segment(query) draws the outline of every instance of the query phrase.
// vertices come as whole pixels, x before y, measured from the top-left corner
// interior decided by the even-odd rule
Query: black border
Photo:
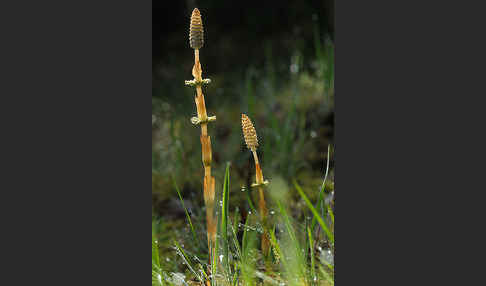
[[[3,257],[9,266],[2,271],[2,279],[12,279],[15,283],[0,283],[4,285],[39,283],[79,285],[138,285],[149,280],[150,177],[151,43],[151,1],[78,3],[43,2],[31,6],[2,9],[4,21],[2,67],[5,71],[1,86],[2,176]],[[465,12],[465,4],[457,2],[435,4],[422,1],[337,1],[335,8],[336,74],[336,204],[337,285],[376,284],[440,284],[439,280],[470,285],[481,264],[468,259],[467,254],[482,253],[484,238],[476,230],[482,229],[482,201],[476,195],[483,193],[482,168],[469,162],[484,163],[484,143],[479,135],[484,133],[483,105],[476,101],[484,95],[481,71],[484,55],[482,9],[476,6]]]
[[[479,80],[484,60],[484,43],[476,36],[483,33],[484,17],[480,16],[479,7],[472,7],[471,3],[419,1],[396,2],[386,1],[336,1],[336,163],[336,285],[374,284],[379,285],[468,285],[480,278],[479,263],[468,258],[484,251],[484,236],[478,234],[478,226],[484,224],[478,216],[478,211],[484,209],[478,196],[483,185],[481,173],[484,155],[484,139],[479,139],[478,132],[483,133],[484,118],[483,105],[477,101],[479,94],[484,94],[484,84]]]
[[[0,187],[2,194],[2,218],[9,222],[2,225],[2,259],[7,265],[0,278],[2,285],[46,284],[53,285],[149,285],[151,209],[151,60],[152,2],[147,0],[132,2],[108,1],[92,1],[74,2],[50,1],[17,7],[7,3],[2,11],[2,18],[6,23],[3,29],[2,76],[2,176]]]

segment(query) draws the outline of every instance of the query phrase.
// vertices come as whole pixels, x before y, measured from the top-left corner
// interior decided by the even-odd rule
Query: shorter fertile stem
[[[257,150],[252,150],[253,155],[255,163],[256,181],[257,184],[259,185],[263,184],[264,180],[263,181],[263,176],[256,151]]]
[[[265,256],[268,252],[270,243],[268,235],[267,222],[268,210],[267,210],[264,192],[262,185],[264,181],[262,172],[257,155],[256,150],[252,150],[253,156],[255,161],[256,177],[256,182],[259,186],[258,185],[259,199],[259,207],[260,217],[264,232],[262,236],[261,245],[262,252],[263,252]]]
[[[261,245],[262,251],[264,255],[268,254],[270,243],[268,232],[267,221],[268,211],[266,207],[266,202],[265,202],[263,186],[269,182],[264,182],[263,176],[258,157],[256,150],[258,146],[258,140],[255,129],[250,119],[244,114],[242,114],[242,129],[246,145],[252,152],[255,164],[256,183],[251,186],[258,186],[259,198],[259,208],[260,216],[264,232],[262,236]]]

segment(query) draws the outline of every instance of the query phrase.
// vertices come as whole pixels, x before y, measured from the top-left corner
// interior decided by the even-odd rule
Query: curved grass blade
[[[299,193],[309,208],[316,218],[322,228],[326,234],[330,242],[334,245],[334,237],[333,233],[332,233],[324,222],[322,218],[309,200],[301,188],[294,179],[293,183]]]
[[[235,255],[237,256],[234,258],[241,258],[241,251],[238,240],[237,239],[237,234],[233,225],[230,225],[232,230],[232,237],[233,243],[236,251]]]
[[[331,275],[325,270],[324,270],[322,266],[319,266],[319,269],[322,275],[329,284],[330,282],[330,285],[334,285],[334,280],[332,276],[331,278]]]
[[[276,202],[281,214],[284,221],[284,224],[290,237],[292,242],[294,245],[298,245],[298,241],[289,217],[286,210],[285,209],[281,204],[280,201],[276,201]]]
[[[328,145],[328,152],[327,157],[326,170],[323,182],[320,189],[318,197],[318,201],[316,204],[316,209],[318,209],[320,208],[322,214],[324,210],[323,207],[324,197],[325,185],[327,178],[329,169],[330,157],[330,153],[331,147],[332,146]],[[311,230],[314,231],[317,220],[315,216],[314,216],[312,220],[311,226]]]
[[[177,254],[182,258],[184,262],[188,267],[191,272],[197,277],[200,282],[203,282],[203,280],[201,276],[195,271],[189,262],[189,260],[187,256],[184,251],[177,242],[177,241],[174,240],[175,245]]]
[[[257,216],[259,215],[252,201],[249,191],[246,191],[246,194],[247,200],[249,204],[251,211],[257,215]]]
[[[278,199],[276,202],[282,216],[283,223],[287,231],[286,235],[282,236],[283,247],[278,247],[277,251],[279,252],[284,268],[284,275],[288,280],[289,286],[296,285],[302,285],[300,283],[306,280],[306,258],[298,238],[287,211]],[[307,283],[303,284],[307,286]]]
[[[172,176],[173,183],[178,195],[181,202],[183,208],[185,212],[187,220],[188,220],[191,230],[194,240],[197,243],[199,243],[199,240],[196,235],[192,222],[191,218],[186,208],[182,197],[179,189],[177,185],[174,177]]]

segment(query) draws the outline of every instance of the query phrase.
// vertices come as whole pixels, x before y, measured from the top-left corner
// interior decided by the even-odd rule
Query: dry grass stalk
[[[202,85],[210,83],[209,79],[202,80],[202,70],[199,58],[199,49],[204,45],[202,19],[199,11],[196,7],[192,13],[191,17],[189,39],[190,45],[194,50],[195,62],[192,71],[194,80],[186,81],[186,85],[195,86],[196,90],[195,102],[197,111],[197,118],[192,118],[191,121],[194,124],[199,124],[201,127],[201,134],[200,138],[202,149],[202,160],[204,168],[204,179],[203,183],[204,193],[204,200],[206,207],[207,229],[208,244],[210,251],[210,262],[212,257],[211,252],[216,236],[216,218],[214,214],[215,184],[215,180],[211,173],[211,164],[212,160],[211,141],[207,129],[208,122],[216,120],[215,116],[208,117],[207,114],[204,98],[202,91]]]
[[[258,140],[257,136],[256,131],[249,117],[242,113],[242,129],[245,142],[248,148],[252,152],[255,164],[256,179],[256,183],[252,184],[252,187],[258,188],[259,196],[259,209],[261,221],[264,229],[264,232],[262,236],[261,245],[262,251],[266,256],[269,252],[270,243],[267,225],[267,221],[268,211],[265,200],[263,187],[269,183],[264,180],[262,170],[259,163],[258,156],[256,151],[258,146]]]

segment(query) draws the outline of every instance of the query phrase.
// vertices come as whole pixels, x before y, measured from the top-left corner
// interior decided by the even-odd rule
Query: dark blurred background
[[[224,171],[227,162],[231,163],[231,180],[230,211],[237,207],[245,210],[248,206],[246,189],[253,182],[254,168],[251,154],[245,147],[241,131],[241,113],[246,113],[254,123],[261,144],[258,151],[265,179],[285,182],[290,188],[292,178],[297,179],[306,189],[318,191],[324,176],[328,145],[333,143],[334,129],[334,1],[203,1],[189,0],[185,1],[153,1],[153,51],[152,136],[152,171],[153,215],[160,217],[185,219],[174,188],[174,181],[181,190],[187,205],[193,211],[203,205],[202,181],[203,169],[201,160],[200,127],[190,124],[190,118],[196,115],[194,100],[195,89],[184,86],[184,80],[192,79],[191,71],[194,60],[194,52],[189,46],[189,21],[192,10],[196,7],[201,11],[203,21],[205,42],[200,52],[204,78],[210,78],[213,82],[203,90],[209,115],[217,115],[217,121],[209,125],[213,154],[213,174],[216,179],[217,197],[222,188]],[[331,160],[330,189],[333,188],[333,160]]]

